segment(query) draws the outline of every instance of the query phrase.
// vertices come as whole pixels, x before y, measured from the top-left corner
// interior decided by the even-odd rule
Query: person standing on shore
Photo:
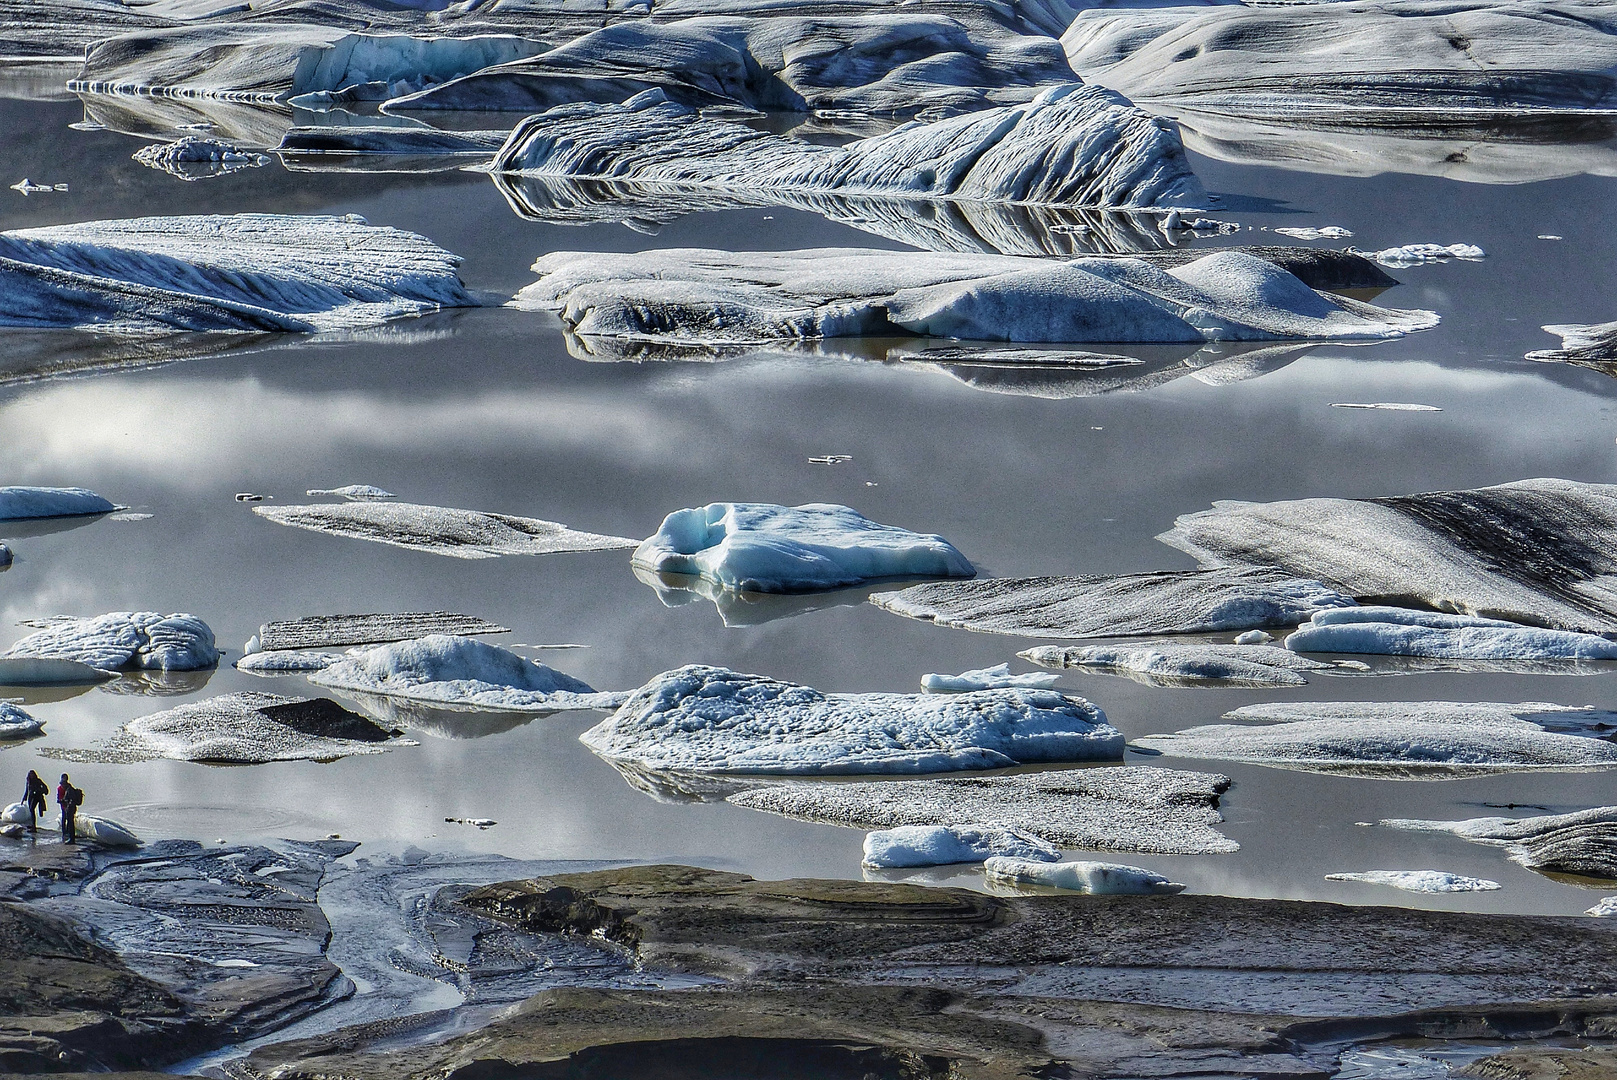
[[[46,808],[46,800],[49,790],[48,785],[31,769],[25,781],[25,796],[23,801],[29,812],[29,829],[31,833],[37,831],[37,818],[44,815]]]
[[[76,843],[76,812],[83,799],[83,793],[71,784],[68,775],[64,773],[61,777],[56,794],[61,817],[62,842],[69,843]]]

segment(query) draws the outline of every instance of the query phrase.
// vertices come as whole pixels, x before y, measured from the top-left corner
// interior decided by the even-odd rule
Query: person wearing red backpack
[[[68,774],[63,773],[56,792],[56,797],[61,817],[62,843],[76,843],[76,811],[83,801],[83,792],[70,783]]]

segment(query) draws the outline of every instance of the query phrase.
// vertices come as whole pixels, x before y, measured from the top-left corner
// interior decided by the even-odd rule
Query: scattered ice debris
[[[1491,817],[1454,821],[1388,819],[1378,822],[1381,826],[1406,830],[1450,833],[1468,841],[1504,847],[1512,860],[1539,873],[1556,873],[1603,880],[1617,880],[1617,806],[1605,806],[1572,813],[1516,819]]]
[[[1242,707],[1224,715],[1227,720],[1260,722],[1197,727],[1171,734],[1144,735],[1135,740],[1136,746],[1176,756],[1249,762],[1287,768],[1412,779],[1447,779],[1459,775],[1486,772],[1617,766],[1617,745],[1597,736],[1617,724],[1617,713],[1542,703],[1444,702],[1352,702],[1278,702]]]
[[[487,818],[473,818],[447,817],[443,820],[447,823],[463,824],[476,827],[483,831],[499,824],[496,820]]]
[[[262,502],[267,497],[262,495],[251,492],[239,492],[235,494],[234,499],[239,503],[251,503]]]
[[[1330,407],[1349,409],[1383,410],[1388,411],[1413,412],[1437,412],[1444,411],[1439,407],[1418,403],[1388,402],[1357,403],[1353,402],[1332,402]]]
[[[53,192],[66,192],[70,189],[66,183],[48,184],[35,184],[29,178],[24,179],[12,185],[11,189],[20,192],[26,196],[31,194]]]
[[[696,576],[733,591],[779,593],[824,591],[874,580],[909,577],[970,577],[976,572],[963,555],[939,535],[918,533],[871,521],[846,506],[819,503],[790,507],[764,503],[713,503],[706,506],[676,511],[666,516],[657,533],[640,544],[633,553],[631,563],[652,573]]]
[[[1273,640],[1273,635],[1263,630],[1255,629],[1238,634],[1233,641],[1235,645],[1256,645],[1265,644]]]
[[[129,827],[115,821],[90,814],[80,813],[75,817],[75,835],[78,839],[116,848],[133,848],[141,846],[142,841]]]
[[[1343,227],[1335,226],[1326,226],[1321,228],[1307,227],[1288,228],[1284,227],[1272,229],[1273,232],[1303,241],[1312,241],[1322,239],[1341,239],[1350,238],[1354,235],[1352,231]]]
[[[809,463],[814,464],[833,465],[846,463],[853,460],[851,455],[839,454],[831,454],[827,455],[811,457],[807,459]]]
[[[1604,898],[1594,906],[1586,910],[1585,914],[1594,917],[1617,917],[1617,896]]]
[[[991,857],[984,862],[985,876],[990,883],[1006,885],[1035,885],[1098,895],[1161,895],[1181,893],[1187,887],[1152,871],[1123,864],[1089,861],[1050,863],[1010,857]]]
[[[1617,641],[1591,634],[1531,627],[1502,620],[1381,606],[1366,606],[1332,612],[1319,612],[1286,639],[1285,648],[1298,652],[1370,654],[1477,660],[1617,660]]]
[[[1474,261],[1485,258],[1485,252],[1479,247],[1462,243],[1444,246],[1433,244],[1415,244],[1369,252],[1355,250],[1355,254],[1360,254],[1383,265],[1398,268],[1451,259]]]
[[[1561,338],[1563,343],[1561,349],[1532,351],[1526,354],[1526,359],[1538,361],[1599,364],[1617,361],[1617,321],[1601,324],[1546,324],[1542,329]]]
[[[1018,829],[1062,848],[1168,854],[1211,854],[1237,851],[1240,846],[1212,827],[1223,820],[1216,809],[1220,794],[1228,788],[1230,779],[1220,775],[1135,766],[1127,766],[975,777],[853,783],[781,783],[733,794],[727,801],[741,806],[823,824],[869,829],[911,825],[976,825]]]
[[[265,650],[246,653],[234,663],[234,667],[241,671],[267,676],[309,673],[322,670],[347,658],[346,653],[296,650]]]
[[[1220,568],[1194,571],[1164,571],[1105,577],[1049,577],[928,583],[870,596],[871,603],[897,614],[973,631],[1068,639],[1195,633],[1293,626],[1322,609],[1354,605],[1352,598],[1316,581],[1264,568]]]
[[[904,868],[981,862],[990,857],[1008,857],[1045,862],[1058,862],[1061,857],[1060,850],[1033,835],[1011,828],[967,824],[956,826],[905,826],[867,833],[864,843],[863,866],[871,868]]]
[[[451,634],[461,636],[509,633],[510,629],[476,617],[447,612],[406,612],[353,615],[325,615],[265,623],[244,647],[244,652],[253,653],[261,650],[296,650],[385,643],[422,637],[432,634]]]
[[[1037,688],[1051,688],[1061,679],[1059,675],[1040,673],[1011,674],[1008,662],[990,668],[969,670],[958,675],[926,674],[921,678],[921,685],[926,691],[955,693],[1014,687]]]
[[[541,278],[516,294],[512,306],[555,311],[575,335],[652,342],[713,344],[899,334],[1016,342],[1182,342],[1272,340],[1370,340],[1397,337],[1437,325],[1434,312],[1389,309],[1315,290],[1273,263],[1241,251],[1219,250],[1165,271],[1144,260],[1125,258],[1030,259],[1009,256],[835,248],[801,251],[735,252],[706,249],[661,249],[625,254],[557,251],[544,255],[532,265]]]
[[[0,521],[6,521],[69,516],[96,515],[115,512],[119,507],[95,493],[83,488],[14,487],[0,487]]]
[[[335,496],[350,500],[373,500],[398,498],[394,494],[376,486],[355,484],[331,489],[311,489],[306,491],[306,496]]]
[[[1534,479],[1485,488],[1369,499],[1316,498],[1269,503],[1220,502],[1210,510],[1184,515],[1159,539],[1192,555],[1205,566],[1277,568],[1290,574],[1312,576],[1353,596],[1402,598],[1438,609],[1590,633],[1617,632],[1617,594],[1609,585],[1617,571],[1617,487],[1556,479]]]
[[[151,144],[135,152],[132,159],[148,167],[161,170],[188,182],[266,165],[271,161],[267,155],[244,149],[216,139],[193,135],[172,142]]]
[[[1326,669],[1333,665],[1300,657],[1293,652],[1271,645],[1257,645],[1154,642],[1146,644],[1079,646],[1041,646],[1017,654],[1040,666],[1059,669],[1077,667],[1144,677],[1143,681],[1159,685],[1195,685],[1210,682],[1248,686],[1297,686],[1308,682],[1302,671]]]
[[[51,658],[77,661],[105,671],[140,670],[182,671],[203,670],[217,666],[219,656],[211,628],[194,615],[185,614],[162,615],[155,612],[115,612],[91,618],[65,618],[19,640],[4,654],[4,658]]]
[[[444,634],[432,634],[418,639],[391,643],[356,652],[310,676],[312,683],[353,693],[411,700],[452,708],[550,713],[579,709],[609,709],[617,707],[626,697],[621,693],[598,693],[584,682],[498,646],[474,639]]]
[[[10,702],[0,700],[0,741],[18,740],[42,734],[44,730],[44,724],[20,707]]]
[[[356,329],[445,308],[477,305],[458,279],[459,258],[415,234],[369,225],[355,214],[344,217],[239,214],[227,216],[161,217],[90,222],[0,233],[0,254],[11,268],[0,309],[0,325],[75,328],[117,333],[167,331],[308,332]]]
[[[1393,871],[1384,870],[1373,870],[1362,872],[1347,872],[1324,875],[1327,881],[1353,881],[1388,886],[1410,892],[1435,894],[1486,891],[1497,891],[1502,887],[1498,882],[1435,870]]]
[[[633,547],[637,543],[633,539],[578,532],[558,523],[509,515],[404,503],[363,501],[350,503],[256,507],[253,512],[275,523],[464,559],[481,559],[509,555],[532,555],[574,551],[594,551]]]

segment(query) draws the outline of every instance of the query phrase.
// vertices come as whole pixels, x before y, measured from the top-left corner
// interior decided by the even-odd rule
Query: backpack
[[[76,810],[83,804],[84,798],[84,792],[76,787],[70,786],[67,793],[67,805]]]

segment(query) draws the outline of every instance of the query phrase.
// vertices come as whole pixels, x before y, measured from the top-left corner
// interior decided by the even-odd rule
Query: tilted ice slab
[[[872,868],[901,868],[981,862],[990,857],[1009,857],[1042,862],[1057,862],[1061,857],[1060,850],[1033,835],[1014,829],[992,826],[912,826],[869,832],[864,841],[863,865]]]
[[[507,633],[510,629],[476,617],[448,612],[406,612],[353,615],[312,616],[294,620],[275,621],[261,625],[258,632],[245,645],[244,652],[253,653],[261,650],[296,650],[385,643],[436,634],[473,635]]]
[[[1270,721],[1265,724],[1207,725],[1169,734],[1145,735],[1134,741],[1137,746],[1181,757],[1240,761],[1294,768],[1442,780],[1463,772],[1617,766],[1617,745],[1596,736],[1617,724],[1617,714],[1601,710],[1540,703],[1440,702],[1309,702],[1264,704],[1240,708],[1225,715],[1232,721]]]
[[[1261,568],[1165,571],[1103,577],[1049,577],[929,583],[871,596],[871,602],[893,613],[972,631],[1070,639],[1146,635],[1200,633],[1296,625],[1322,609],[1353,605],[1353,599],[1316,581]]]
[[[1591,878],[1617,879],[1617,805],[1564,814],[1515,819],[1491,817],[1452,821],[1389,819],[1378,822],[1383,826],[1407,830],[1451,833],[1468,841],[1504,847],[1512,860],[1536,872],[1559,873]]]
[[[1475,660],[1617,660],[1617,641],[1590,634],[1523,626],[1509,621],[1373,605],[1318,613],[1285,640],[1285,649],[1300,652],[1371,654]]]
[[[1546,324],[1542,329],[1561,338],[1561,349],[1532,351],[1525,355],[1530,360],[1596,365],[1608,365],[1617,360],[1617,321],[1601,324]]]
[[[1149,681],[1172,685],[1218,682],[1254,686],[1296,686],[1308,682],[1300,672],[1328,668],[1329,664],[1300,657],[1282,648],[1266,645],[1156,643],[1133,645],[1107,645],[1072,647],[1043,646],[1018,653],[1021,657],[1039,665],[1058,669],[1078,667],[1106,672],[1146,676]]]
[[[778,136],[671,102],[661,90],[646,91],[621,105],[577,104],[559,107],[522,120],[495,157],[492,169],[582,180],[608,180],[677,187],[801,192],[1094,207],[1145,207],[1205,204],[1206,194],[1192,172],[1173,128],[1108,90],[1074,83],[1044,90],[1032,101],[926,123],[918,121],[838,148]]]
[[[703,249],[661,249],[632,254],[552,252],[532,265],[541,278],[517,294],[513,306],[557,311],[574,333],[658,341],[756,341],[909,333],[926,336],[1027,342],[1381,339],[1429,328],[1438,321],[1431,312],[1386,309],[1314,290],[1274,264],[1244,253],[1222,250],[1168,270],[1127,258],[1057,260],[850,249],[741,253]]]
[[[586,746],[608,760],[654,771],[773,775],[908,774],[1003,767],[1022,763],[1120,760],[1124,738],[1089,701],[1047,690],[1005,689],[946,696],[918,694],[826,694],[805,686],[713,667],[690,665],[661,674],[633,693],[613,715],[579,737]]]
[[[44,723],[11,702],[0,701],[0,741],[21,739],[44,733]]]
[[[1501,886],[1498,882],[1436,870],[1394,871],[1383,870],[1327,874],[1325,878],[1332,881],[1352,881],[1388,886],[1410,892],[1436,894],[1499,890]]]
[[[1318,498],[1268,503],[1220,502],[1208,511],[1181,516],[1159,539],[1194,556],[1202,565],[1275,567],[1292,574],[1314,577],[1362,600],[1408,604],[1577,632],[1617,633],[1617,487],[1554,479],[1532,479],[1493,487],[1371,499]]]
[[[786,783],[740,792],[727,799],[737,805],[818,823],[868,829],[912,825],[974,825],[1019,829],[1061,848],[1168,854],[1205,854],[1235,852],[1240,846],[1212,827],[1223,820],[1216,809],[1219,796],[1231,783],[1226,776],[1139,766],[1128,766],[979,777],[857,783]]]
[[[4,655],[8,658],[43,658],[76,661],[104,671],[137,670],[188,671],[216,667],[219,657],[212,630],[196,616],[185,614],[162,615],[156,612],[116,612],[89,618],[62,618],[16,642]]]
[[[291,506],[254,506],[253,513],[284,525],[466,559],[492,558],[504,555],[533,555],[572,551],[592,551],[634,547],[633,539],[578,532],[558,523],[509,515],[405,503],[354,502],[350,503]]]
[[[580,680],[508,650],[471,638],[436,633],[419,639],[388,644],[357,652],[309,677],[312,683],[336,689],[427,703],[448,707],[548,713],[576,709],[608,709],[617,707],[626,696],[620,693],[599,693]]]
[[[116,505],[88,489],[10,486],[0,488],[0,522],[4,521],[110,513],[118,509]]]
[[[857,584],[865,581],[909,577],[970,577],[976,572],[963,555],[939,535],[918,533],[871,521],[846,506],[818,503],[792,507],[763,503],[713,503],[706,506],[676,511],[666,516],[657,533],[640,543],[632,555],[632,565],[654,573],[695,576],[732,590],[771,593],[823,591]]]
[[[1122,864],[1088,861],[1053,863],[1010,857],[992,857],[984,862],[985,876],[990,883],[1013,885],[1036,885],[1099,895],[1157,895],[1181,893],[1187,887],[1152,871]]]
[[[923,689],[934,692],[962,692],[1013,687],[1038,688],[1049,688],[1059,681],[1059,675],[1040,673],[1011,674],[1008,662],[990,668],[970,670],[957,675],[929,674],[923,676],[921,682]]]
[[[92,329],[103,332],[206,331],[331,331],[375,325],[399,317],[476,304],[457,277],[459,258],[415,234],[366,224],[357,214],[342,217],[240,214],[227,216],[164,217],[101,221],[0,233],[0,265],[6,272],[0,287],[0,325]]]
[[[112,679],[114,674],[79,661],[57,658],[0,656],[0,686],[63,686],[90,685]]]

